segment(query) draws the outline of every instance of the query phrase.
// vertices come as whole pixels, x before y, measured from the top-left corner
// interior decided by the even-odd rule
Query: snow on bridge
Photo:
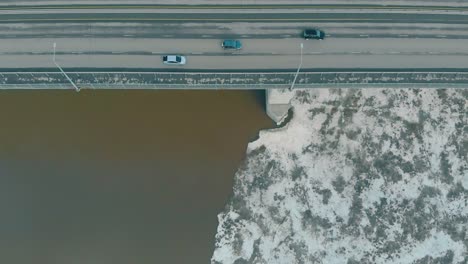
[[[215,73],[205,72],[112,72],[68,71],[67,74],[80,89],[253,89],[290,88],[295,72],[219,72]],[[395,87],[402,88],[446,88],[450,87],[461,88],[468,88],[468,71],[464,70],[444,71],[439,72],[430,70],[420,71],[362,71],[356,70],[325,72],[300,72],[296,81],[294,88],[330,88],[334,87],[351,88]],[[55,71],[48,72],[0,72],[0,89],[74,89],[62,73]]]

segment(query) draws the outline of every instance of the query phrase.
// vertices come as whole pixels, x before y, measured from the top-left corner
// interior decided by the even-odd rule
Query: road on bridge
[[[81,67],[132,68],[164,68],[161,59],[162,54],[181,54],[187,56],[187,64],[176,69],[296,69],[300,61],[300,44],[303,43],[303,68],[468,68],[468,6],[406,6],[398,5],[388,6],[366,5],[231,5],[225,6],[203,5],[194,6],[180,5],[58,5],[38,6],[26,5],[12,7],[0,6],[0,68],[52,67],[52,44],[57,43],[57,61],[65,68]],[[311,40],[307,41],[300,38],[301,30],[308,27],[318,27],[326,31],[328,36],[324,41]],[[236,52],[222,50],[220,43],[223,38],[235,38],[243,40],[244,48]]]

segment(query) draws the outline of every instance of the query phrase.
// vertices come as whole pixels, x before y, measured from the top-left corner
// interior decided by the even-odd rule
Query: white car
[[[173,65],[182,65],[186,64],[186,60],[185,56],[177,55],[167,55],[163,56],[163,62],[164,64]]]

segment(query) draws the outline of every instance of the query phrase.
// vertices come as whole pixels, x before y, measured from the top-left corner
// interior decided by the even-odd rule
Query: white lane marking
[[[369,37],[369,35],[363,34],[359,35],[362,37]]]
[[[173,37],[175,35],[169,35],[168,36],[167,34],[162,36],[166,37]]]
[[[82,54],[84,52],[72,52],[72,54]]]
[[[447,37],[444,35],[437,35],[437,37],[443,38]]]
[[[309,52],[309,54],[322,54],[322,52]]]
[[[388,53],[393,54],[400,54],[400,52],[396,51],[391,51]]]
[[[408,37],[408,35],[404,34],[402,34],[398,36],[402,37]]]
[[[249,37],[249,35],[240,35],[243,37]]]
[[[190,54],[195,55],[201,55],[204,53],[200,52],[193,52]]]
[[[112,52],[112,54],[123,54],[125,52],[114,52],[116,51]]]
[[[93,35],[85,34],[85,35],[82,36],[86,37],[93,37]]]
[[[286,37],[290,37],[292,35],[286,34],[285,35],[281,35],[281,36]]]
[[[128,34],[126,34],[122,36],[126,37],[133,37],[135,35]]]
[[[362,52],[353,51],[355,52],[350,52],[353,54],[360,54]]]
[[[213,35],[202,35],[202,37],[211,37]]]

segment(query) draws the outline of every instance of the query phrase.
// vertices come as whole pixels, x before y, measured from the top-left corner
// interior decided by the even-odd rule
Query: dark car
[[[238,50],[242,48],[242,44],[241,41],[237,40],[224,40],[222,43],[222,47],[225,49],[234,49]]]
[[[324,39],[325,37],[325,33],[322,31],[318,29],[305,29],[302,34],[303,38],[308,39]]]

